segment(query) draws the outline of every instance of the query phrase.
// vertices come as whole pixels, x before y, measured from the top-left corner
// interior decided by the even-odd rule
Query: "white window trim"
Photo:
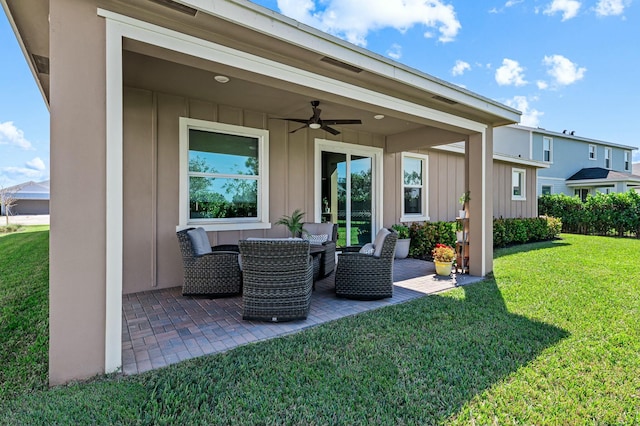
[[[268,156],[269,148],[269,132],[265,130],[202,120],[180,117],[179,124],[179,160],[180,164],[179,187],[179,219],[178,230],[193,226],[203,227],[207,231],[246,230],[253,229],[270,229],[269,216],[269,160]],[[259,176],[258,181],[258,209],[257,218],[198,219],[189,219],[188,161],[189,141],[189,129],[230,134],[258,139]]]
[[[551,185],[541,185],[541,195],[544,195],[544,188],[547,187],[549,188],[549,195],[553,194],[553,186]]]
[[[608,147],[605,147],[604,154],[604,168],[609,170],[613,169],[613,149]],[[606,161],[607,163],[607,158],[609,160],[609,164],[607,167]],[[608,157],[607,155],[608,152]]]
[[[547,137],[543,137],[543,153],[542,158],[543,162],[548,163],[553,163],[553,138]],[[544,144],[545,140],[549,140],[549,159],[547,162],[544,158],[545,149],[544,148]]]
[[[632,163],[631,158],[632,160],[631,152],[629,151],[624,151],[623,158],[624,159],[623,163],[624,167],[624,171],[629,172],[630,172],[632,167],[631,165]]]
[[[588,159],[592,161],[598,160],[597,159],[597,146],[592,144],[589,144]],[[593,146],[594,156],[593,158],[592,159],[590,155],[591,153],[590,151]]]
[[[511,179],[511,187],[510,185],[511,197],[512,201],[526,201],[526,169],[514,168],[512,168]],[[521,181],[522,187],[522,195],[519,196],[513,195],[513,177],[514,173],[521,173],[522,175],[522,183]]]
[[[401,207],[401,216],[399,220],[401,222],[428,221],[430,220],[428,206],[428,155],[408,152],[402,152],[401,157],[400,180],[400,193],[402,198]],[[422,161],[422,214],[405,214],[404,197],[404,174],[405,158],[414,158]]]

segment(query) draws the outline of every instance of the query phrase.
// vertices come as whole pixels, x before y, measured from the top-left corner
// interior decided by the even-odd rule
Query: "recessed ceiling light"
[[[376,114],[378,115],[374,115],[374,117],[376,120],[380,120],[384,118],[385,118],[385,116],[381,114]]]
[[[217,82],[222,83],[226,83],[230,81],[229,77],[221,75],[217,75],[214,78]]]

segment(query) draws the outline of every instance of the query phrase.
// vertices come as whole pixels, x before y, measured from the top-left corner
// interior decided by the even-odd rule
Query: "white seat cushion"
[[[325,234],[328,236],[328,240],[331,240],[333,232],[333,223],[329,222],[323,223],[305,223],[303,226],[303,235],[321,235]]]
[[[390,233],[386,228],[381,228],[378,232],[375,239],[373,244],[375,249],[373,256],[378,257],[380,257],[385,239]]]

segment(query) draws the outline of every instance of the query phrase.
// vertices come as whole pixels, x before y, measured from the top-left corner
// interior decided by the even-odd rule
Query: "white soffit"
[[[433,93],[471,107],[503,118],[513,123],[519,122],[521,113],[515,109],[440,79],[434,77],[352,44],[271,10],[244,0],[223,1],[207,0],[180,0],[181,3],[241,26],[279,39],[306,49],[340,60],[391,80],[395,80],[422,91]]]
[[[234,49],[182,33],[102,9],[98,9],[98,15],[119,24],[122,29],[122,36],[185,54],[237,68],[286,82],[322,91],[380,108],[385,108],[428,121],[422,124],[430,125],[434,122],[441,123],[458,128],[481,133],[487,128],[485,124],[452,114],[427,107],[335,79],[313,73],[245,52]]]

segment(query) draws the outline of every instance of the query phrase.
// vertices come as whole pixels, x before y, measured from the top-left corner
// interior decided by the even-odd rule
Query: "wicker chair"
[[[303,229],[306,233],[314,235],[326,233],[328,236],[328,240],[322,244],[325,249],[320,258],[320,266],[318,279],[325,277],[333,272],[335,268],[335,257],[338,225],[328,222],[323,223],[303,223]]]
[[[239,244],[243,268],[243,320],[262,320],[275,322],[302,319],[306,319],[309,312],[313,281],[313,266],[309,250],[309,241],[273,240],[240,240]]]
[[[242,275],[239,263],[239,251],[221,250],[222,249],[232,249],[234,246],[212,247],[212,252],[201,256],[196,256],[187,232],[194,228],[190,228],[176,232],[182,254],[184,270],[184,281],[182,291],[182,295],[207,295],[211,297],[218,297],[236,295],[242,292]]]
[[[392,297],[393,289],[393,269],[394,253],[398,234],[392,231],[384,239],[381,251],[379,256],[361,253],[339,253],[335,281],[335,290],[338,297],[362,300],[373,300]]]

